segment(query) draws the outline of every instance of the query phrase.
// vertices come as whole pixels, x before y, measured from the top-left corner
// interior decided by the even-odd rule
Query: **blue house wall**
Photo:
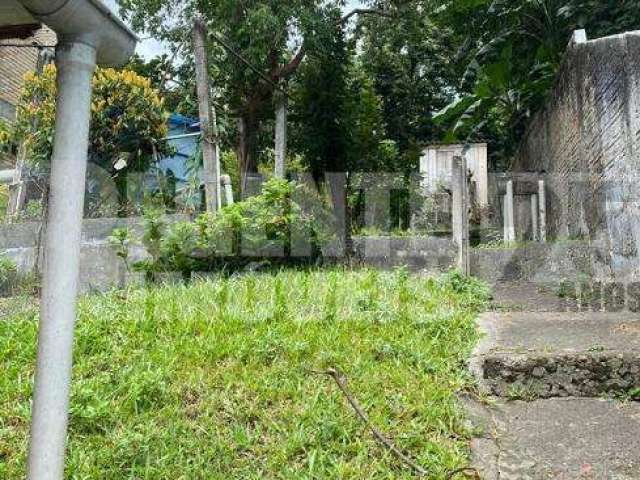
[[[159,161],[158,166],[161,171],[166,174],[172,173],[177,182],[178,189],[188,182],[188,175],[187,166],[188,160],[198,152],[200,141],[200,125],[197,119],[176,114],[172,114],[169,119],[168,124],[169,133],[167,139],[169,144],[175,152],[172,156],[163,158]]]

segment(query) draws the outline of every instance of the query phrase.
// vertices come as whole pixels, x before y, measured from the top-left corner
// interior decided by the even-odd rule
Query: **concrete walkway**
[[[551,294],[530,285],[502,285],[497,288],[495,311],[486,314],[478,321],[485,337],[475,351],[470,367],[478,381],[478,393],[464,398],[477,436],[472,443],[474,463],[485,480],[640,480],[640,403],[631,401],[640,386],[640,316],[631,314],[580,313]]]

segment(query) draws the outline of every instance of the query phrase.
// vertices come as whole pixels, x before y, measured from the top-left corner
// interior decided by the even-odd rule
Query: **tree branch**
[[[394,16],[392,13],[386,11],[374,9],[366,9],[358,8],[353,10],[344,16],[337,22],[339,25],[343,25],[349,21],[353,16],[360,15],[375,15],[390,18]]]
[[[278,68],[273,71],[273,76],[275,80],[283,79],[288,77],[295,73],[304,59],[306,55],[306,48],[304,42],[303,42],[295,56],[291,60],[290,62],[283,66]]]
[[[313,373],[326,375],[332,378],[338,387],[342,392],[360,420],[367,426],[377,441],[384,446],[394,455],[406,465],[410,467],[418,476],[425,477],[429,474],[427,471],[398,449],[391,440],[384,435],[373,425],[365,411],[355,399],[347,387],[346,378],[336,369],[331,368],[326,371]]]

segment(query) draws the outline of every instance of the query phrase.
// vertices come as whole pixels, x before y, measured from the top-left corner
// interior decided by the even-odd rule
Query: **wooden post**
[[[539,203],[537,194],[533,194],[531,197],[531,207],[532,229],[532,241],[539,241],[539,224],[538,217]]]
[[[203,16],[197,15],[194,21],[193,38],[199,114],[202,134],[202,146],[205,192],[206,211],[211,212],[216,212],[220,201],[218,169],[217,126],[215,112],[211,106],[206,42],[207,34],[207,29]]]
[[[538,196],[539,206],[539,218],[540,240],[542,243],[546,243],[547,239],[546,207],[546,189],[544,180],[539,180]]]
[[[470,275],[469,244],[469,229],[468,212],[469,204],[468,193],[467,170],[466,159],[461,156],[454,156],[452,166],[452,227],[454,239],[458,249],[457,265],[460,271],[465,275]]]
[[[275,133],[275,178],[285,178],[285,165],[287,149],[287,128],[288,100],[286,94],[283,92],[276,90],[275,95],[276,118]]]
[[[513,180],[508,180],[506,187],[506,194],[504,198],[504,210],[505,208],[504,217],[504,237],[505,243],[512,243],[516,241],[515,228],[514,201],[514,197]]]

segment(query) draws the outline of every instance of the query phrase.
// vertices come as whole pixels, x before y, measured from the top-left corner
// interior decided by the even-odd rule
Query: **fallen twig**
[[[427,476],[428,472],[398,449],[391,440],[384,436],[371,422],[367,414],[353,396],[349,390],[346,383],[346,377],[337,370],[332,368],[325,371],[314,371],[313,373],[326,375],[331,377],[345,396],[357,415],[366,425],[372,433],[375,438],[405,464],[410,467],[420,476]]]
[[[449,480],[453,480],[455,476],[459,474],[463,474],[467,478],[474,480],[481,480],[479,472],[474,468],[468,467],[455,470],[448,473],[446,479]]]

